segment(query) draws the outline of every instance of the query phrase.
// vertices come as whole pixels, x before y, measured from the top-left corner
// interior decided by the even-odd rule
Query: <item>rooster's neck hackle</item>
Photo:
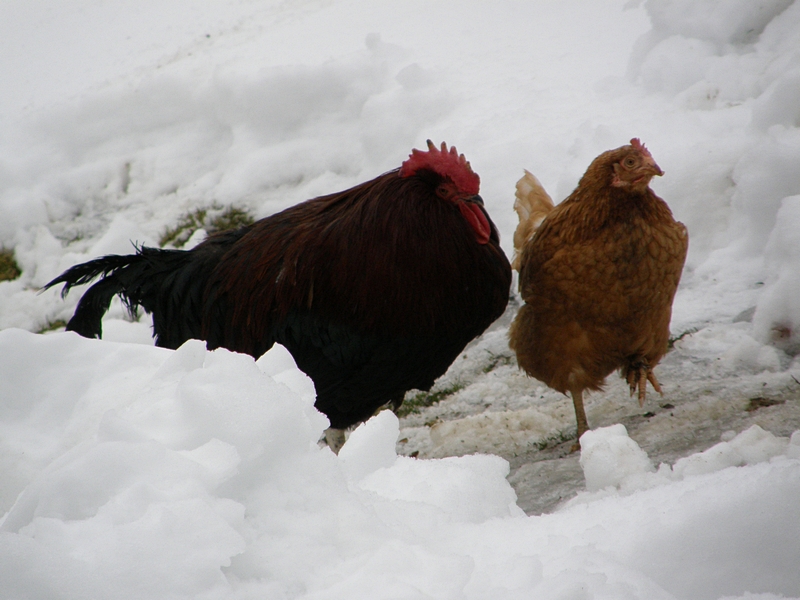
[[[480,185],[480,178],[473,170],[463,154],[459,155],[455,147],[448,149],[444,141],[439,150],[431,141],[427,139],[428,151],[422,151],[414,148],[408,159],[403,163],[399,172],[399,177],[410,177],[421,171],[431,171],[444,178],[451,180],[464,195],[478,195]]]

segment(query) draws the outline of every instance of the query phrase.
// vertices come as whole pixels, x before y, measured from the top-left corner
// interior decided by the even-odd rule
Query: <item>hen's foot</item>
[[[645,360],[638,360],[632,361],[623,369],[623,376],[629,384],[631,397],[638,390],[638,400],[640,407],[643,406],[646,398],[646,388],[648,380],[651,383],[655,391],[663,395],[662,389],[653,372]]]

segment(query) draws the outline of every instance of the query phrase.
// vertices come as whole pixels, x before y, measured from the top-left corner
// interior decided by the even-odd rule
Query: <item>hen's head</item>
[[[455,147],[448,149],[444,141],[439,150],[431,140],[427,140],[428,151],[413,149],[411,155],[402,165],[398,174],[402,178],[414,176],[434,176],[431,180],[436,196],[456,205],[475,233],[478,242],[485,245],[490,239],[492,228],[483,210],[483,201],[478,194],[480,186],[480,178],[473,170],[463,154],[459,155]]]
[[[653,176],[660,176],[664,173],[654,160],[651,154],[638,138],[634,138],[629,145],[617,149],[598,157],[596,161],[604,157],[612,168],[611,186],[637,192],[643,192],[648,186]]]

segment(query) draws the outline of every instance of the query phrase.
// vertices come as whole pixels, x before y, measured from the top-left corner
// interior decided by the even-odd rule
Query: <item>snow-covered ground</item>
[[[5,0],[0,8],[0,246],[14,251],[22,276],[0,284],[0,548],[0,598],[749,598],[800,597],[800,374],[800,42],[800,4],[787,0],[545,0],[493,3],[347,0],[191,2],[187,0],[38,2]],[[481,193],[510,253],[514,183],[527,167],[557,200],[566,196],[595,155],[640,136],[666,173],[652,185],[690,230],[690,253],[673,312],[674,348],[656,369],[666,393],[639,408],[616,377],[586,402],[591,425],[580,454],[567,455],[575,420],[570,401],[519,372],[505,340],[509,314],[466,351],[437,385],[443,400],[399,420],[386,411],[352,434],[338,458],[316,444],[326,420],[313,409],[313,387],[279,347],[258,361],[191,342],[175,352],[152,347],[147,321],[131,322],[116,303],[104,322],[105,341],[85,340],[68,333],[31,334],[70,316],[80,294],[38,293],[39,286],[77,262],[108,253],[128,253],[132,241],[152,245],[192,209],[236,205],[260,218],[304,199],[351,186],[397,166],[428,138],[457,145],[481,176]]]

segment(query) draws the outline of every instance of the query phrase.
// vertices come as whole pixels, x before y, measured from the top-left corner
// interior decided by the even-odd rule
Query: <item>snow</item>
[[[610,486],[618,486],[629,476],[653,470],[652,464],[647,455],[635,442],[628,437],[627,429],[621,423],[610,427],[587,431],[581,438],[581,447],[580,464],[585,476],[587,491],[594,491]]]
[[[42,336],[10,328],[0,333],[3,362],[4,402],[2,407],[4,474],[5,504],[11,506],[0,524],[0,574],[6,597],[295,597],[318,598],[365,597],[561,597],[582,592],[584,597],[744,597],[751,590],[776,598],[798,590],[800,509],[794,500],[800,492],[800,431],[788,441],[755,426],[712,448],[656,470],[621,424],[586,432],[581,460],[588,488],[550,516],[528,517],[517,506],[505,459],[483,454],[423,461],[395,454],[399,420],[386,410],[353,432],[338,457],[316,443],[327,422],[314,408],[309,385],[281,347],[257,360],[223,350],[208,352],[200,341],[190,341],[174,352],[143,345],[87,340],[69,332]]]
[[[546,0],[495,3],[233,0],[222,2],[72,0],[60,3],[7,0],[0,7],[0,244],[12,250],[23,275],[0,284],[0,589],[4,598],[676,598],[769,600],[800,597],[800,360],[800,233],[800,4],[787,0]],[[481,176],[481,193],[510,255],[514,185],[527,167],[557,201],[567,196],[593,157],[641,137],[666,173],[652,184],[690,231],[690,251],[673,312],[674,348],[656,369],[666,395],[651,394],[641,410],[617,377],[585,400],[590,424],[581,453],[569,455],[575,421],[570,400],[520,373],[506,343],[507,326],[518,304],[460,357],[436,385],[444,399],[399,420],[387,410],[352,432],[338,457],[316,443],[328,423],[313,407],[314,387],[279,346],[257,361],[191,340],[175,352],[153,347],[148,319],[131,320],[116,301],[103,322],[103,342],[68,333],[33,334],[71,315],[80,294],[39,293],[40,286],[70,266],[106,253],[130,253],[133,243],[152,245],[189,210],[234,204],[262,217],[307,198],[346,188],[395,167],[428,138],[458,146]]]

